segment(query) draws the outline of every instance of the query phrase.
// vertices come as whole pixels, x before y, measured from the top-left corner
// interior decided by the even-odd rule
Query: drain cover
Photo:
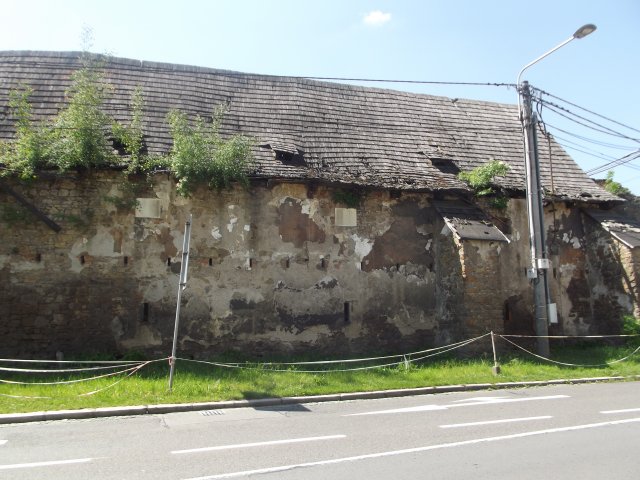
[[[205,410],[200,412],[202,416],[208,416],[223,415],[224,413],[223,411],[219,410]]]

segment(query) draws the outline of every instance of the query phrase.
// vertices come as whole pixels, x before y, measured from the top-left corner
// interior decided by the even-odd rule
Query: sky
[[[587,171],[635,152],[640,148],[640,90],[636,87],[640,74],[640,0],[540,0],[533,2],[498,0],[185,0],[2,0],[2,27],[0,31],[0,50],[84,50],[135,59],[201,66],[259,74],[443,82],[448,84],[416,83],[351,82],[369,86],[461,98],[517,104],[517,92],[514,87],[487,85],[497,83],[514,84],[521,68],[573,35],[577,28],[590,22],[598,27],[589,37],[572,41],[528,69],[522,77],[533,86],[555,96],[543,98],[582,117],[569,120],[554,113],[553,107],[542,109],[542,119],[570,155]],[[640,158],[612,169],[616,180],[640,196]],[[459,82],[484,84],[477,86],[450,85]],[[606,170],[594,177],[604,178]]]

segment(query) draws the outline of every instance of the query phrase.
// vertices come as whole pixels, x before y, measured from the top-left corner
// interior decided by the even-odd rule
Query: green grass
[[[553,379],[640,375],[640,353],[623,362],[601,367],[567,367],[543,362],[525,354],[500,354],[501,374],[495,377],[491,370],[493,361],[485,357],[478,359],[445,359],[433,360],[407,368],[403,365],[378,369],[350,372],[300,373],[290,368],[285,372],[274,372],[267,369],[251,369],[225,368],[181,360],[177,363],[173,391],[168,391],[168,365],[166,360],[148,365],[133,375],[112,386],[121,376],[66,385],[26,385],[0,384],[0,413],[7,413],[133,405],[214,401],[312,395],[460,384],[547,380]],[[603,364],[626,356],[634,351],[634,347],[574,346],[553,349],[554,360],[578,364]],[[51,374],[34,377],[2,371],[0,377],[5,380],[36,381],[54,381]],[[98,389],[105,389],[94,395],[78,396]],[[46,398],[14,398],[7,395],[26,397],[50,397]],[[77,377],[58,377],[58,379],[83,378]]]

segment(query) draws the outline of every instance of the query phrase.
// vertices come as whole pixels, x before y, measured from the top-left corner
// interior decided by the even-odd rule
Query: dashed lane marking
[[[640,422],[640,418],[621,420],[548,429],[501,436],[487,437],[463,441],[399,450],[332,459],[327,460],[259,469],[226,473],[185,479],[183,480],[217,480],[244,477],[255,475],[288,471],[297,469],[339,464],[364,460],[430,451],[447,448],[453,448],[468,445],[501,441],[534,436],[581,430]]]
[[[476,398],[464,403],[456,403],[452,405],[429,405],[377,411],[352,414],[348,414],[343,416],[359,416],[368,415],[387,414],[404,413],[439,410],[447,410],[451,408],[456,408],[470,406],[479,406],[521,402],[544,400],[550,400],[570,398],[568,395],[553,395],[551,396],[525,397],[521,398],[489,397],[481,401]]]
[[[603,414],[611,414],[624,413],[639,412],[640,408],[631,408],[629,409],[614,410],[602,411],[599,413]]]
[[[4,470],[25,468],[46,467],[52,466],[85,463],[91,462],[94,458],[83,458],[79,459],[62,460],[54,461],[50,461],[16,464],[0,465],[0,470]]]
[[[271,441],[227,445],[207,447],[171,451],[172,454],[178,454],[195,453],[213,451],[227,450],[232,449],[247,448],[267,446],[288,444],[308,442],[341,439],[346,438],[346,435],[329,435],[331,436],[310,437],[287,439]]]
[[[477,426],[506,423],[521,422],[550,419],[554,417],[551,416],[539,416],[535,417],[531,417],[515,418],[494,420],[465,423],[456,424],[440,425],[440,428],[457,428],[462,427]]]

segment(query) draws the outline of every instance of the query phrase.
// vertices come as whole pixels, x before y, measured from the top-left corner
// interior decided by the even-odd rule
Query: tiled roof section
[[[631,248],[635,248],[640,247],[640,223],[628,217],[606,210],[584,209],[585,213],[597,222],[600,223],[604,230],[608,231],[612,236]]]
[[[115,88],[106,108],[119,120],[126,121],[131,93],[139,85],[143,90],[145,109],[144,126],[149,153],[167,153],[172,145],[165,118],[168,110],[177,108],[190,115],[210,116],[219,105],[227,106],[221,129],[223,134],[244,134],[256,138],[257,176],[298,179],[318,178],[329,181],[398,189],[438,191],[468,190],[456,175],[457,170],[471,169],[495,158],[510,164],[509,174],[497,182],[507,189],[524,190],[524,175],[522,138],[515,105],[510,105],[425,95],[294,78],[266,76],[187,66],[108,58],[104,66],[106,80]],[[12,138],[14,126],[7,107],[9,91],[25,83],[35,90],[31,98],[36,115],[42,117],[55,115],[63,104],[65,88],[69,85],[71,72],[81,66],[78,52],[0,52],[0,139]],[[551,143],[555,196],[587,201],[614,201],[619,199],[597,186],[555,142]],[[541,173],[544,186],[551,191],[547,143],[540,141]],[[276,156],[278,149],[297,155],[305,161],[287,163]]]
[[[434,202],[434,206],[445,222],[448,228],[461,240],[477,240],[490,241],[509,242],[509,240],[495,224],[493,224],[485,214],[476,206],[442,201],[444,202]]]

